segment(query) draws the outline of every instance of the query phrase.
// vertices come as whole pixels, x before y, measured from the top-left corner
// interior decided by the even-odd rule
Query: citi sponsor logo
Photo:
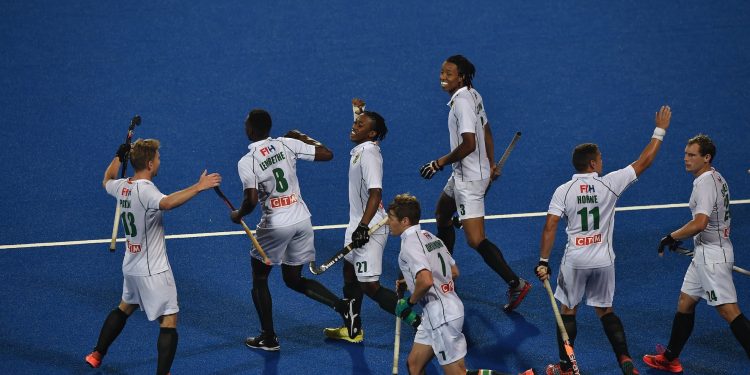
[[[140,244],[136,244],[132,243],[128,240],[126,241],[126,245],[128,252],[133,253],[139,253],[142,249]]]
[[[579,185],[580,191],[580,193],[595,193],[594,185],[587,185],[583,184],[585,185]]]
[[[260,149],[260,152],[262,156],[266,156],[276,151],[275,147],[272,145],[270,145],[266,147]]]
[[[279,208],[292,205],[298,202],[298,198],[296,194],[290,194],[292,195],[270,198],[270,205],[272,209]]]
[[[600,234],[596,234],[592,236],[575,237],[575,242],[576,246],[586,246],[597,243],[601,243],[602,241],[602,235]]]
[[[447,283],[441,284],[440,288],[443,293],[449,293],[455,290],[454,283],[452,280],[451,281]]]

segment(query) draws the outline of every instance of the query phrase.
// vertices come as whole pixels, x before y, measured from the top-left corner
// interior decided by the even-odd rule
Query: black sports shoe
[[[358,313],[357,315],[354,311],[354,305],[355,299],[343,299],[342,301],[345,305],[345,307],[340,313],[344,321],[344,327],[346,327],[347,332],[350,339],[355,339],[359,334],[361,330],[361,320]]]
[[[259,349],[269,351],[279,351],[280,347],[278,337],[274,335],[268,335],[262,332],[259,336],[253,337],[248,337],[245,342],[246,346],[253,349]]]

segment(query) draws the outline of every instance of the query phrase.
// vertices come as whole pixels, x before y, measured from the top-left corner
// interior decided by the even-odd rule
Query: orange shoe
[[[653,368],[674,373],[678,373],[683,372],[683,368],[678,358],[674,358],[672,361],[668,360],[663,353],[659,354],[655,354],[651,355],[648,354],[643,356],[643,362],[647,365]]]
[[[523,300],[530,290],[532,286],[530,283],[523,279],[519,279],[519,285],[515,288],[509,288],[507,292],[508,299],[508,303],[504,307],[504,311],[509,312],[515,309]]]
[[[519,375],[535,375],[535,373],[533,369],[529,369],[523,372],[518,374]]]
[[[93,351],[85,357],[85,362],[88,364],[93,368],[99,368],[101,364],[102,359],[102,355],[97,351]]]

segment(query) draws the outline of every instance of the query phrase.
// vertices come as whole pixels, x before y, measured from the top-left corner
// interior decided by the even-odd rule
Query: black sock
[[[380,287],[376,292],[372,298],[373,300],[377,302],[380,307],[385,311],[395,316],[395,312],[396,306],[398,299],[397,294],[393,291],[384,287]]]
[[[301,280],[298,284],[298,287],[292,289],[301,293],[314,300],[322,303],[332,308],[336,308],[340,300],[337,296],[328,290],[325,286],[314,280],[305,278],[301,278]]]
[[[178,340],[178,336],[176,328],[160,328],[160,332],[157,343],[158,357],[157,375],[164,375],[168,374],[175,356]]]
[[[576,319],[575,315],[561,315],[566,332],[568,335],[571,346],[573,346],[575,339],[577,335],[577,328]],[[565,371],[569,371],[572,370],[572,364],[564,348],[563,343],[562,336],[559,330],[560,329],[556,329],[557,335],[558,346],[561,369]]]
[[[94,349],[102,355],[102,358],[107,352],[109,347],[119,335],[123,329],[129,316],[117,307],[110,312],[102,326],[96,346]]]
[[[499,248],[487,239],[484,239],[476,249],[482,257],[487,265],[489,265],[497,274],[501,276],[510,287],[514,288],[518,286],[519,282],[518,276],[514,273],[506,262]]]
[[[354,314],[360,315],[363,298],[364,293],[360,284],[357,280],[353,282],[345,282],[343,289],[344,298],[349,299],[354,299],[355,301],[353,304]]]
[[[451,224],[446,227],[442,227],[438,226],[437,230],[437,234],[438,238],[442,240],[451,255],[453,254],[455,243],[455,229]]]
[[[744,349],[749,359],[750,357],[750,321],[743,315],[745,314],[740,314],[730,323],[730,327],[736,339],[740,342]]]
[[[600,319],[606,334],[610,342],[618,362],[619,363],[621,356],[625,356],[630,357],[623,325],[618,316],[614,312],[603,315]]]
[[[273,322],[272,305],[272,300],[268,286],[267,280],[255,280],[253,283],[253,287],[251,293],[252,297],[259,319],[263,333],[270,335],[275,335]]]
[[[677,312],[674,318],[669,343],[664,354],[667,359],[671,361],[679,356],[692,332],[694,325],[695,313],[688,314]]]

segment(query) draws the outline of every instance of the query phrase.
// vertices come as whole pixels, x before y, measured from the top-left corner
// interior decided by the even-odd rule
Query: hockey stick
[[[566,353],[570,359],[574,375],[580,375],[580,371],[578,367],[572,345],[570,344],[569,337],[566,330],[564,325],[553,293],[549,283],[549,279],[545,279],[544,284],[549,296],[554,312],[557,323],[563,342],[564,349]]]
[[[505,164],[509,156],[515,147],[520,138],[522,134],[519,130],[515,134],[510,143],[506,148],[504,152],[499,161],[495,164],[497,169],[493,174],[487,187],[484,194],[486,196],[488,192],[494,181],[498,179],[501,175]],[[462,225],[457,215],[453,217],[453,223],[456,228],[461,228]]]
[[[116,248],[116,241],[118,233],[120,216],[120,202],[117,198],[116,208],[110,245],[109,246],[109,251],[114,252]],[[125,141],[126,144],[130,145],[134,131],[136,126],[140,125],[141,121],[141,117],[137,115],[132,118],[129,126],[127,135]],[[122,164],[121,169],[121,178],[126,178],[126,173],[128,161],[127,155],[126,153],[126,157]]]
[[[398,316],[396,316],[394,344],[393,362],[392,371],[392,375],[398,375],[398,365],[400,350],[400,342],[401,322],[401,318]],[[403,298],[404,293],[406,289],[406,283],[398,284],[398,279],[397,281],[398,285],[396,289],[397,298]],[[403,275],[401,275],[399,280],[403,280]]]
[[[249,228],[244,221],[245,220],[240,219],[240,223],[243,227],[244,230],[263,259],[263,262],[267,265],[271,266],[271,262],[253,234]],[[213,188],[217,194],[226,204],[232,211],[236,210],[234,206],[224,194],[218,186]]]
[[[676,253],[687,256],[692,258],[694,255],[694,251],[686,248],[681,247],[677,247],[676,250],[672,250]],[[736,266],[733,265],[732,270],[735,272],[748,276],[750,276],[750,271],[746,269]]]
[[[309,268],[312,274],[318,275],[324,272],[340,260],[347,254],[353,250],[352,243],[349,243],[326,262],[319,266],[316,266],[315,260],[309,263]],[[386,224],[388,220],[388,217],[386,217],[369,229],[368,233],[371,235],[382,226]]]

